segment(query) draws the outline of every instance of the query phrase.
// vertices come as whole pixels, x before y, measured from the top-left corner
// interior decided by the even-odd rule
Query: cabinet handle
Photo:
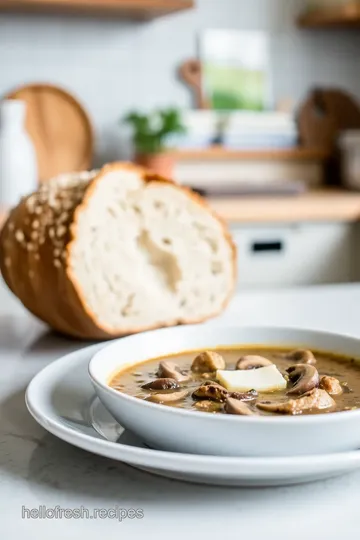
[[[256,241],[251,244],[251,252],[255,253],[272,252],[280,252],[284,249],[284,245],[282,241]]]

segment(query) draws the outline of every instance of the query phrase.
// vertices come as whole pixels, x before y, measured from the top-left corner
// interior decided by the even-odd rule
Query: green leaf
[[[133,138],[133,143],[137,153],[146,154],[154,154],[164,151],[166,147],[166,139],[171,135],[185,133],[186,129],[183,125],[180,112],[174,108],[159,110],[147,115],[134,111],[129,112],[122,120],[132,128]]]

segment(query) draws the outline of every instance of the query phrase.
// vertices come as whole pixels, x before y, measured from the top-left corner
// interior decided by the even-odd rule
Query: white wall
[[[176,68],[180,62],[196,53],[196,36],[199,30],[209,27],[269,30],[272,37],[272,45],[275,99],[290,95],[299,101],[313,84],[343,87],[360,96],[360,33],[355,31],[299,31],[294,25],[295,16],[303,8],[304,0],[197,0],[198,9],[148,23],[125,22],[116,19],[98,20],[90,18],[0,14],[0,95],[22,83],[40,81],[57,83],[75,93],[85,105],[93,118],[97,133],[97,161],[123,157],[128,151],[121,139],[118,119],[130,107],[150,108],[157,105],[177,104],[186,108],[190,105],[189,93],[176,78]]]

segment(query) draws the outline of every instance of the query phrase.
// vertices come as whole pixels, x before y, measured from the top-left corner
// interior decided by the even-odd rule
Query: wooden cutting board
[[[76,99],[65,90],[49,84],[30,84],[17,89],[9,93],[5,99],[20,99],[26,102],[27,106],[26,128],[33,141],[37,153],[39,172],[39,180],[43,182],[61,173],[90,169],[92,165],[94,139],[92,125],[87,113]]]
[[[329,149],[329,151],[333,151],[337,144],[339,135],[343,130],[356,129],[360,129],[360,106],[355,98],[343,90],[335,89],[326,89],[318,88],[311,91],[305,101],[301,106],[299,111],[298,118],[299,130],[302,143],[306,146]]]

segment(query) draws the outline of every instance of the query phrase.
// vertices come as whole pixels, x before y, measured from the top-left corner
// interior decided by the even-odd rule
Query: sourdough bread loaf
[[[235,250],[226,227],[211,211],[202,198],[170,181],[150,173],[132,164],[115,163],[107,165],[100,171],[60,176],[41,186],[38,191],[23,200],[11,213],[1,232],[0,268],[6,283],[28,310],[55,329],[65,334],[88,339],[104,339],[159,327],[200,322],[221,312],[230,298],[235,282]]]

